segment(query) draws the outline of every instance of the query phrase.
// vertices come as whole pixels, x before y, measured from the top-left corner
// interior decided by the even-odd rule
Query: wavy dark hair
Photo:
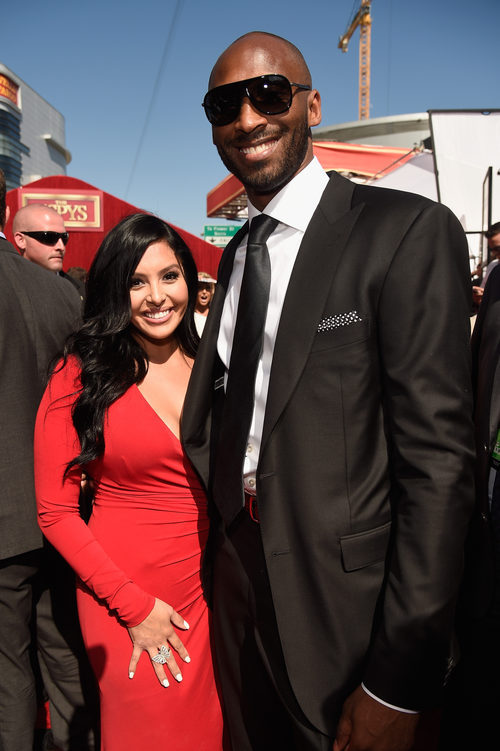
[[[124,218],[107,234],[97,252],[88,274],[82,327],[68,338],[64,349],[63,366],[69,356],[76,356],[81,366],[81,388],[72,410],[73,423],[79,439],[81,452],[67,466],[66,473],[75,465],[85,465],[100,456],[104,450],[104,419],[108,408],[133,385],[142,381],[148,371],[148,358],[145,351],[132,334],[130,296],[131,279],[144,253],[153,242],[165,241],[173,251],[180,266],[188,289],[188,305],[184,316],[176,331],[180,348],[189,357],[195,356],[199,340],[194,321],[194,310],[197,294],[197,268],[189,248],[177,232],[161,219],[149,214],[137,213]]]

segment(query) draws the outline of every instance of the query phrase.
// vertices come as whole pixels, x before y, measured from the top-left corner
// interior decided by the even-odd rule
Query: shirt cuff
[[[387,707],[397,711],[409,714],[417,714],[420,712],[413,710],[406,709],[396,706],[384,701],[378,697],[368,690],[363,683],[361,685],[363,689],[371,698]]]

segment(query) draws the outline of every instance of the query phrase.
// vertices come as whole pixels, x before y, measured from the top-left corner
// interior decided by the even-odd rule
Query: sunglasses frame
[[[248,97],[253,107],[259,112],[266,115],[271,116],[283,114],[289,110],[296,92],[292,91],[292,87],[296,87],[299,90],[312,90],[311,86],[297,83],[289,81],[283,74],[264,74],[262,75],[215,87],[207,92],[203,101],[202,106],[208,119],[212,126],[219,127],[229,124],[235,120],[240,112],[243,98]],[[263,108],[252,96],[248,86],[255,82],[269,83],[268,85],[282,82],[284,87],[287,86],[288,100],[288,104],[282,103],[283,107],[277,111],[269,111]],[[211,102],[213,98],[214,92],[227,92],[229,95],[229,99],[233,98],[233,104],[229,103],[230,114],[225,116],[221,113],[221,117],[214,118]],[[234,102],[238,99],[238,107]],[[234,108],[234,115],[231,114]]]
[[[66,246],[69,240],[69,234],[67,231],[63,232],[47,231],[20,231],[20,233],[38,241],[45,246],[54,247],[60,239],[63,243]],[[52,243],[49,239],[49,236],[56,238]]]

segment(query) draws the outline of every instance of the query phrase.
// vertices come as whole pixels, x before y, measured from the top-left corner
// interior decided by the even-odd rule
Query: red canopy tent
[[[406,162],[415,154],[415,149],[411,149],[381,146],[322,141],[313,143],[313,150],[325,171],[334,170],[350,177],[356,177],[364,180],[385,175]],[[244,188],[240,181],[233,175],[229,175],[207,194],[207,216],[234,219],[241,217],[240,212],[246,210],[246,196]]]
[[[70,234],[64,261],[64,269],[78,266],[88,270],[94,256],[105,235],[123,217],[143,210],[136,207],[79,179],[60,175],[43,178],[8,192],[6,198],[7,204],[10,208],[10,219],[5,229],[6,236],[12,243],[12,219],[19,208],[33,202],[51,205],[61,215]],[[221,249],[172,224],[183,238],[193,253],[198,269],[216,275]]]

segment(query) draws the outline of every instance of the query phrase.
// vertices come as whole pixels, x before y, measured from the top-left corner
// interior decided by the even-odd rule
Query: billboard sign
[[[102,210],[102,191],[90,190],[83,190],[73,193],[57,190],[31,188],[26,190],[21,190],[21,207],[32,204],[43,204],[51,207],[61,216],[68,230],[75,229],[82,231],[101,231],[103,227]]]

